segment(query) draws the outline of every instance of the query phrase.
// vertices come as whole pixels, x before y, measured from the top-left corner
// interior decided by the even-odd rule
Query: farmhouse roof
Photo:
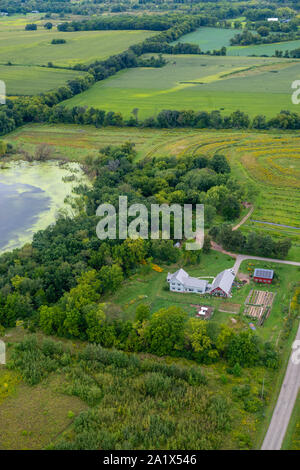
[[[170,274],[169,272],[168,277],[168,281],[175,281],[179,282],[184,283],[185,281],[189,276],[187,272],[182,269],[180,269],[175,272],[176,273]]]
[[[275,271],[267,269],[262,269],[256,268],[254,271],[254,277],[258,277],[266,279],[272,279]]]
[[[217,288],[219,288],[223,290],[227,295],[229,294],[235,277],[235,275],[234,271],[230,269],[226,269],[217,275],[213,282],[211,286],[211,291],[212,291]]]
[[[185,271],[183,269],[179,269],[179,270],[172,274],[168,273],[167,279],[168,283],[174,281],[182,283],[186,288],[197,288],[203,290],[201,291],[205,291],[207,285],[207,281],[205,280],[201,280],[197,278],[189,276],[189,274]]]

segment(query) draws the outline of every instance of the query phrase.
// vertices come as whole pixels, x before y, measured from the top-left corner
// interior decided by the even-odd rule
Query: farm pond
[[[75,163],[61,164],[55,160],[46,162],[11,162],[3,164],[0,170],[0,253],[13,249],[18,248],[31,241],[34,233],[45,228],[55,221],[60,209],[70,210],[65,198],[72,195],[73,188],[81,182],[88,181],[79,164]]]

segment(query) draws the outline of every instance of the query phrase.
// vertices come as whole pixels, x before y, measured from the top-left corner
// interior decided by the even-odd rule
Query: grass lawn
[[[286,434],[282,446],[282,450],[300,450],[300,393],[299,393],[296,401]]]
[[[226,130],[222,131],[186,129],[164,130],[153,129],[115,128],[96,129],[90,126],[62,125],[27,125],[6,136],[5,140],[32,153],[36,146],[43,143],[53,146],[55,154],[67,156],[71,160],[79,161],[88,154],[96,154],[104,145],[119,145],[127,141],[135,142],[138,153],[137,158],[173,156],[181,158],[187,155],[201,155],[212,156],[216,153],[223,153],[228,159],[232,168],[233,176],[253,190],[255,211],[241,228],[246,233],[259,230],[277,239],[287,237],[291,238],[293,242],[288,258],[296,261],[300,260],[300,218],[299,153],[299,132],[257,132]],[[290,226],[295,228],[268,225],[254,220]]]
[[[49,31],[40,26],[37,31],[27,31],[23,30],[11,31],[0,31],[0,64],[5,64],[10,61],[12,63],[18,65],[46,65],[51,61],[54,65],[65,66],[70,66],[80,63],[88,63],[98,60],[105,59],[114,54],[117,54],[125,50],[131,45],[142,41],[155,33],[148,31],[97,31],[59,32],[53,29]],[[65,39],[67,43],[52,45],[51,41],[56,38]]]
[[[149,274],[138,273],[124,283],[114,296],[107,299],[123,312],[125,318],[133,320],[137,306],[141,303],[150,303],[152,314],[160,309],[176,305],[183,308],[191,317],[195,316],[196,312],[194,305],[205,305],[214,307],[215,311],[211,319],[220,323],[232,324],[231,318],[235,318],[240,326],[248,327],[249,322],[256,323],[252,319],[243,315],[245,301],[251,289],[271,291],[276,294],[270,315],[261,328],[257,326],[257,332],[263,339],[278,344],[283,328],[285,318],[289,309],[289,305],[296,282],[300,282],[300,271],[298,267],[281,265],[274,263],[263,263],[250,260],[242,263],[240,271],[247,274],[252,273],[256,267],[263,267],[275,270],[276,278],[273,284],[266,286],[252,282],[240,288],[233,287],[232,298],[225,299],[203,295],[170,292],[166,280],[167,272],[174,272],[182,266],[163,266],[164,270],[161,274],[152,270]],[[199,265],[183,267],[189,274],[195,277],[203,277],[210,281],[220,272],[233,266],[234,260],[229,256],[216,252],[212,252],[207,255],[202,255]],[[238,313],[231,313],[236,309]]]
[[[75,71],[71,70],[50,68],[34,66],[12,66],[0,65],[0,74],[1,80],[5,82],[6,86],[6,93],[8,96],[25,95],[34,95],[52,90],[64,85],[69,80],[71,80],[79,76],[83,76],[85,72]]]
[[[139,108],[139,119],[159,114],[162,109],[189,109],[210,111],[215,110],[221,110],[224,114],[228,114],[238,109],[252,116],[263,113],[269,117],[276,115],[282,109],[296,110],[291,100],[291,77],[298,77],[300,69],[300,62],[274,58],[232,57],[219,57],[187,55],[166,56],[168,64],[161,68],[139,68],[122,71],[111,77],[95,84],[88,90],[66,101],[68,107],[88,105],[110,111],[118,111],[128,118],[134,108]]]

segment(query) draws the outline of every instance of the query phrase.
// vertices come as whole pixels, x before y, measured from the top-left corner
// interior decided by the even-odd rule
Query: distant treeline
[[[179,16],[163,15],[151,16],[147,15],[139,16],[119,15],[121,16],[102,16],[86,20],[67,22],[58,25],[57,28],[60,31],[75,31],[108,30],[141,30],[164,31],[170,28],[179,21]]]
[[[235,35],[234,37],[230,39],[230,45],[240,45],[244,46],[254,44],[252,45],[264,44],[268,44],[288,41],[297,40],[300,36],[298,32],[289,32],[285,34],[279,33],[273,33],[269,34],[264,33],[264,30],[268,31],[266,27],[262,27],[258,29],[258,33],[253,33],[247,30]]]
[[[258,115],[252,119],[245,113],[238,110],[233,112],[229,116],[224,116],[217,110],[210,112],[203,111],[185,110],[181,111],[175,110],[163,110],[155,117],[150,117],[143,120],[138,120],[133,116],[125,120],[121,113],[117,112],[100,110],[98,109],[78,106],[73,108],[67,108],[63,106],[55,106],[51,111],[49,117],[49,122],[54,123],[60,123],[91,124],[97,127],[108,126],[128,126],[156,128],[180,128],[189,127],[202,129],[202,128],[225,129],[247,129],[251,128],[258,129],[270,129],[274,128],[285,129],[300,129],[300,114],[287,111],[282,111],[272,118],[268,119],[263,115]]]
[[[263,115],[258,115],[252,118],[247,114],[239,110],[233,112],[225,117],[218,109],[210,112],[205,111],[185,110],[163,110],[154,116],[141,120],[137,119],[138,108],[132,111],[132,116],[126,119],[120,112],[106,111],[85,106],[76,106],[71,109],[57,103],[63,100],[70,98],[88,88],[92,77],[89,75],[70,81],[69,86],[61,87],[58,91],[36,97],[21,97],[13,101],[7,100],[7,104],[0,109],[0,134],[5,135],[20,126],[30,122],[40,122],[92,125],[96,127],[114,126],[119,127],[124,126],[146,128],[195,128],[202,129],[206,128],[219,129],[258,129],[262,130],[277,129],[296,130],[300,129],[300,114],[286,110],[282,110],[274,117],[268,119]]]

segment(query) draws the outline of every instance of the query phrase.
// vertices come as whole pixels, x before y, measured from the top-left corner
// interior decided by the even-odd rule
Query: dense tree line
[[[121,15],[119,16],[102,16],[93,18],[88,20],[65,22],[57,26],[58,31],[71,31],[104,30],[141,30],[164,31],[169,29],[177,23],[179,19],[177,16],[166,15],[148,16],[150,15],[141,16]]]
[[[258,256],[276,258],[285,258],[287,255],[292,243],[289,238],[280,239],[279,241],[275,241],[271,236],[263,234],[259,232],[251,232],[247,235],[245,235],[239,230],[232,231],[232,226],[225,224],[222,226],[214,227],[210,230],[210,234],[216,241],[222,245],[225,249],[240,253],[244,253]]]
[[[237,34],[229,40],[231,45],[239,45],[246,46],[252,44],[256,45],[259,44],[267,44],[295,40],[299,39],[300,35],[297,30],[295,33],[294,31],[285,33],[269,33],[267,27],[261,26],[255,34],[250,31],[246,30],[241,33]]]
[[[37,11],[45,13],[49,15],[54,14],[58,14],[62,17],[69,14],[89,16],[106,12],[117,13],[129,12],[133,14],[146,11],[155,12],[178,12],[186,14],[207,14],[223,22],[227,19],[236,18],[244,15],[248,18],[248,22],[266,18],[269,13],[278,15],[278,10],[284,10],[288,7],[296,8],[297,0],[293,0],[284,2],[285,7],[281,9],[283,3],[274,1],[266,2],[262,5],[255,5],[248,1],[233,3],[229,1],[216,2],[211,0],[205,0],[201,2],[190,2],[190,0],[167,0],[163,2],[160,0],[138,0],[138,2],[122,2],[119,0],[82,0],[79,2],[73,2],[70,0],[29,0],[25,2],[22,0],[0,0],[0,11],[8,12],[9,14],[20,13],[26,14],[32,11]]]
[[[257,115],[252,119],[245,113],[238,110],[226,116],[217,111],[208,112],[204,111],[185,110],[181,111],[175,110],[163,110],[155,117],[150,117],[143,120],[138,120],[138,108],[132,111],[134,115],[126,120],[120,112],[102,110],[84,106],[79,106],[68,108],[58,103],[86,90],[93,82],[93,77],[89,75],[81,78],[76,78],[69,82],[68,86],[62,87],[55,92],[35,97],[20,97],[12,101],[8,100],[6,105],[1,107],[0,116],[0,134],[5,135],[20,126],[30,122],[39,122],[81,124],[93,125],[97,127],[114,126],[120,127],[125,126],[148,128],[179,128],[190,127],[198,129],[208,128],[217,129],[257,129],[261,130],[272,129],[280,129],[291,130],[300,129],[300,114],[293,112],[284,109],[274,117],[268,119],[263,115]],[[155,64],[150,59],[146,64]]]

